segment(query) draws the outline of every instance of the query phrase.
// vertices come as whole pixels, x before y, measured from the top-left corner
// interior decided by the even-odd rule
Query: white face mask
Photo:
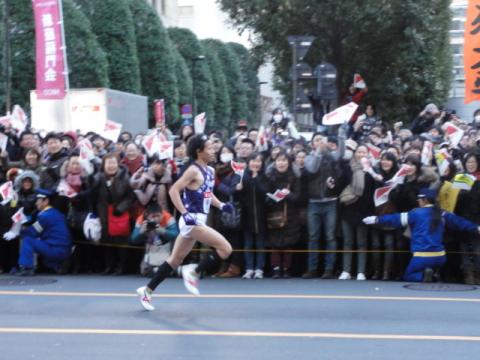
[[[228,163],[233,160],[233,154],[229,153],[222,153],[220,156],[220,161],[223,163]]]
[[[480,115],[476,115],[474,118],[475,122],[480,122]]]
[[[345,160],[351,160],[353,156],[353,151],[351,150],[345,150],[344,157]]]
[[[275,123],[278,123],[282,121],[283,117],[281,114],[275,114],[274,116],[273,114],[273,119]]]

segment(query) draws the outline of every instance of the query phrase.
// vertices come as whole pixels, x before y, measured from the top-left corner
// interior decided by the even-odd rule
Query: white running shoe
[[[151,293],[148,291],[146,286],[139,287],[136,291],[139,296],[140,302],[144,309],[148,311],[152,311],[155,310],[155,309],[151,302],[152,298]]]
[[[338,279],[341,280],[350,280],[351,278],[351,277],[350,273],[349,273],[345,271],[343,271],[339,277]]]
[[[199,288],[199,274],[194,270],[197,268],[198,264],[189,264],[181,267],[181,271],[184,283],[185,286],[188,291],[194,295],[200,295]]]
[[[248,269],[242,277],[242,279],[252,279],[254,276],[254,272],[255,274],[254,270],[250,269]]]
[[[357,276],[356,280],[358,280],[362,281],[366,280],[366,275],[365,277],[364,273],[358,273]]]
[[[255,270],[255,273],[253,277],[255,279],[263,279],[263,270],[259,269]]]

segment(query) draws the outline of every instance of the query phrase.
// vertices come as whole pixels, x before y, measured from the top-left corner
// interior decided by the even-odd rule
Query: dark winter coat
[[[417,207],[417,196],[421,188],[436,188],[439,181],[439,175],[432,169],[427,167],[423,167],[420,171],[420,175],[412,180],[406,179],[404,183],[399,185],[393,189],[389,196],[389,200],[393,202],[399,212],[407,212]]]
[[[63,164],[68,158],[68,153],[66,149],[61,149],[58,153],[51,155],[50,154],[44,164],[45,168],[42,172],[40,178],[40,187],[48,190],[55,191],[58,185],[59,181],[61,177],[61,169]]]
[[[266,222],[265,201],[266,193],[268,192],[266,179],[263,174],[258,174],[256,178],[252,178],[250,171],[247,170],[244,175],[243,180],[243,188],[239,196],[242,207],[242,219],[243,229],[256,234],[266,232]]]
[[[298,213],[297,202],[300,196],[300,179],[290,170],[285,173],[280,173],[274,168],[267,178],[267,186],[268,192],[272,194],[278,189],[288,188],[291,192],[283,201],[275,202],[267,197],[266,209],[267,215],[284,211],[286,205],[287,211],[287,220],[285,226],[280,229],[268,229],[268,235],[269,243],[271,247],[279,249],[289,247],[295,244],[299,241],[300,233],[300,223]]]
[[[364,217],[372,215],[374,212],[374,203],[373,199],[375,188],[375,184],[371,174],[364,172],[364,187],[362,195],[353,203],[348,205],[340,203],[340,216],[342,220],[354,226],[361,225]],[[346,171],[345,176],[349,184],[351,182],[353,173],[350,166],[344,170]]]
[[[123,213],[129,210],[135,200],[135,196],[129,184],[129,176],[127,168],[123,166],[120,166],[118,171],[114,178],[109,180],[104,172],[100,172],[94,176],[92,190],[92,203],[96,205],[96,212],[100,219],[102,226],[102,239],[108,239],[108,209],[109,205],[113,206],[113,210],[119,213]]]
[[[234,173],[230,166],[231,165],[223,166],[221,165],[216,167],[216,179],[215,183],[214,192],[215,196],[222,202],[231,202],[233,206],[240,208],[238,200],[236,187],[240,182],[240,176]],[[215,228],[221,229],[223,226],[220,220],[220,210],[216,208],[212,208],[213,218],[213,223]]]

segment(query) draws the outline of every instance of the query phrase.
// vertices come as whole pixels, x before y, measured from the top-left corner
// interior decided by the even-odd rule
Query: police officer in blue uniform
[[[72,242],[65,216],[59,211],[50,205],[53,192],[43,189],[38,189],[36,192],[36,205],[38,212],[34,223],[23,230],[20,235],[22,242],[18,261],[19,269],[14,275],[26,276],[30,276],[34,274],[34,255],[37,254],[41,255],[45,266],[54,270],[58,271],[62,264],[71,254]]]
[[[386,215],[378,217],[374,216],[370,216],[363,219],[363,222],[368,225],[372,225],[377,224],[397,228],[409,226],[411,231],[411,241],[410,246],[413,256],[405,272],[404,277],[404,281],[421,282],[432,282],[434,271],[442,267],[446,261],[446,254],[443,242],[443,236],[446,227],[454,230],[475,233],[480,232],[479,226],[463,218],[446,211],[442,211],[436,204],[437,192],[431,189],[421,189],[417,197],[418,207],[408,212]]]

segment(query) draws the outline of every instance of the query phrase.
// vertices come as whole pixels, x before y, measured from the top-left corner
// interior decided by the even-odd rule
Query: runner
[[[180,234],[175,241],[172,253],[160,267],[155,275],[148,284],[137,289],[141,304],[148,311],[154,310],[151,299],[152,293],[161,282],[175,269],[181,265],[184,259],[192,249],[196,241],[214,248],[199,264],[191,264],[180,267],[180,271],[184,280],[184,284],[188,291],[195,295],[199,295],[199,275],[203,272],[212,270],[217,266],[221,259],[226,260],[233,250],[227,240],[219,233],[206,225],[210,204],[226,212],[233,212],[232,204],[220,202],[213,193],[215,175],[214,170],[207,164],[214,160],[214,149],[211,142],[206,135],[195,135],[188,141],[188,154],[192,162],[177,182],[171,187],[169,194],[174,205],[182,215],[179,221]],[[183,191],[183,200],[180,196]]]

